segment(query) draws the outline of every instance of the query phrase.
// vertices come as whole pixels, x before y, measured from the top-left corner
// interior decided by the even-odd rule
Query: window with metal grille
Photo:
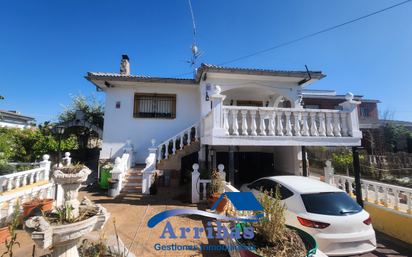
[[[172,119],[176,118],[176,94],[167,94],[145,93],[135,93],[134,100],[134,107],[133,118],[153,118],[168,119]]]
[[[307,109],[320,109],[320,105],[314,104],[307,104],[303,106]]]
[[[363,117],[369,117],[369,109],[366,107],[360,107],[360,116]]]

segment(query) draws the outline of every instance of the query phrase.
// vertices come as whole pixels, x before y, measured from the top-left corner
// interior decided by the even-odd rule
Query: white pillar
[[[155,164],[156,166],[156,153],[157,149],[155,146],[156,139],[151,139],[152,147],[148,149],[149,151],[149,155],[146,159],[145,161],[146,165],[142,172],[143,177],[142,184],[142,193],[145,194],[150,194],[150,189],[153,175],[156,169]]]
[[[217,84],[214,88],[214,93],[211,97],[212,102],[213,122],[212,128],[213,132],[212,131],[213,135],[220,136],[224,136],[223,119],[223,100],[227,97],[224,95],[220,95],[221,89]]]
[[[331,167],[331,163],[328,159],[328,161],[326,161],[326,167],[324,167],[325,175],[325,182],[331,185],[335,185],[333,183],[333,176],[332,176],[334,173],[334,168]]]
[[[198,190],[200,190],[199,187],[199,179],[200,173],[198,172],[199,166],[198,164],[193,164],[192,168],[193,168],[194,171],[192,173],[192,203],[198,203],[200,202],[199,198],[200,199]]]
[[[359,122],[357,106],[358,105],[362,103],[358,101],[353,101],[353,94],[349,92],[344,99],[348,100],[340,104],[339,105],[343,107],[343,111],[346,111],[350,113],[346,116],[346,120],[348,129],[348,134],[353,137],[357,137],[360,138],[362,137],[362,133],[359,129]]]
[[[44,155],[43,156],[43,161],[40,162],[40,167],[45,169],[41,178],[41,180],[49,180],[49,176],[51,163],[49,160],[50,156],[46,154]],[[24,179],[23,185],[26,185],[26,176]]]

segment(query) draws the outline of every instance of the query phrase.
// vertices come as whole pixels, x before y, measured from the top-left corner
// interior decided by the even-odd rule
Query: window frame
[[[177,96],[176,94],[150,93],[134,93],[133,118],[144,119],[168,119],[168,120],[177,118],[176,117],[176,108]],[[143,113],[144,112],[139,112],[140,102],[140,97],[150,97],[157,98],[155,97],[162,98],[171,98],[172,102],[172,110],[171,117],[156,117],[156,114],[160,114],[153,111],[154,117],[139,117],[139,113]]]

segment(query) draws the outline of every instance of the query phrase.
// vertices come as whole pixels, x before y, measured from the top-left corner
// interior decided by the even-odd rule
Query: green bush
[[[13,173],[13,167],[12,167],[8,165],[0,164],[0,175],[5,175]]]

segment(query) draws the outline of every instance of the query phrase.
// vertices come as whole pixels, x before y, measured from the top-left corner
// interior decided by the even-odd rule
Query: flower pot
[[[54,199],[45,199],[41,200],[35,200],[26,202],[20,205],[23,207],[23,217],[28,216],[31,212],[33,209],[38,207],[42,204],[43,205],[42,208],[43,211],[48,211],[52,209],[52,205],[54,201]]]
[[[215,209],[220,212],[225,211],[227,206],[227,198],[225,197],[223,197]],[[221,194],[217,194],[213,193],[208,199],[208,203],[209,207],[213,207],[213,206],[215,203],[219,198]]]
[[[305,244],[307,252],[308,253],[304,256],[301,257],[309,257],[315,254],[316,254],[317,248],[317,243],[313,236],[312,236],[308,233],[298,228],[288,225],[285,226],[290,229],[295,230]],[[239,250],[241,257],[255,257],[257,256],[262,257],[266,257],[251,251],[250,251],[246,249],[243,249]],[[244,227],[246,227],[246,223],[242,222],[237,224],[236,227],[242,232]],[[236,239],[236,242],[240,245],[242,244]]]
[[[0,228],[0,243],[1,243],[5,242],[6,238],[8,241],[11,237],[11,236],[9,232],[8,227],[7,225],[6,227]]]

